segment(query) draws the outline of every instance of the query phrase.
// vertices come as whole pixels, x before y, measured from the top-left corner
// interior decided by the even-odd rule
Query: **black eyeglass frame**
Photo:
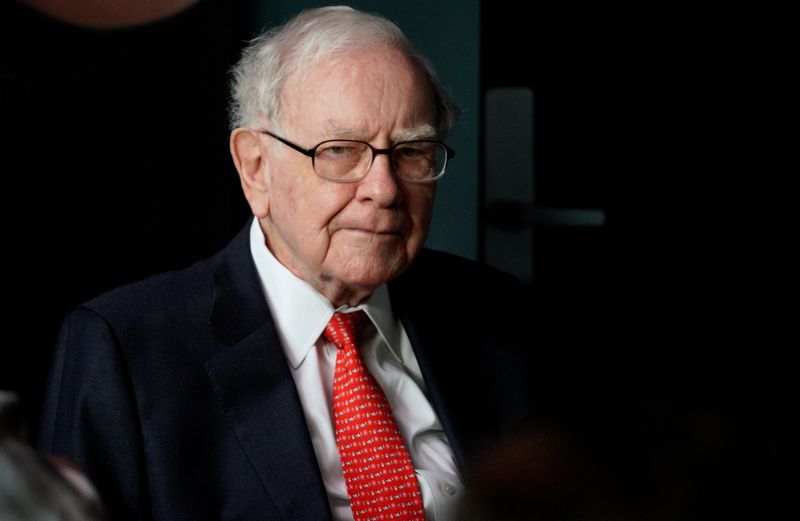
[[[320,177],[329,181],[343,183],[357,182],[366,177],[374,161],[375,155],[384,154],[388,156],[397,176],[407,182],[423,184],[435,182],[444,176],[449,160],[455,157],[455,151],[443,142],[439,140],[424,139],[404,141],[393,144],[390,148],[376,148],[366,142],[357,140],[347,139],[333,139],[322,141],[313,147],[306,149],[290,141],[267,130],[262,129],[257,131],[272,137],[300,153],[312,159],[312,167],[315,173]],[[315,163],[316,152],[319,147],[329,142],[345,142],[360,143],[365,145],[371,149],[372,153],[372,157],[368,166],[363,175],[356,179],[341,180],[324,177],[319,175],[316,170]],[[415,179],[406,177],[400,174],[395,167],[392,158],[392,152],[399,146],[411,143],[422,143],[420,142],[435,143],[443,147],[446,151],[445,162],[441,171],[434,177],[427,179]]]

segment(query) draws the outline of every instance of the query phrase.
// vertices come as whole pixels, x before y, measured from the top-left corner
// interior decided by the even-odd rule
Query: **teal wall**
[[[408,0],[398,1],[362,0],[348,3],[353,7],[366,11],[379,13],[396,23],[435,66],[445,87],[457,104],[464,109],[464,114],[447,143],[458,152],[447,174],[439,183],[433,222],[427,246],[475,259],[478,254],[478,156],[479,91],[479,0]],[[330,3],[296,0],[262,0],[253,4],[253,30],[279,25],[303,9],[325,5]]]

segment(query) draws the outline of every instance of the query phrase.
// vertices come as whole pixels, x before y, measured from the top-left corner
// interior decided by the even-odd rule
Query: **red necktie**
[[[348,494],[355,521],[370,520],[425,521],[424,512],[419,487],[409,455],[403,442],[383,391],[367,370],[357,349],[357,336],[369,320],[362,310],[350,314],[335,313],[325,330],[325,336],[338,347],[334,376],[333,400],[335,432]]]

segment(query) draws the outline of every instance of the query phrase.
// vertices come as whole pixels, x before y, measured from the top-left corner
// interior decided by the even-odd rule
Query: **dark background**
[[[789,286],[786,239],[796,233],[780,208],[790,203],[778,193],[787,187],[778,180],[785,169],[788,93],[786,33],[779,14],[694,5],[577,7],[537,3],[526,16],[502,3],[483,3],[483,86],[530,85],[535,92],[536,205],[603,208],[608,220],[603,228],[538,228],[536,234],[534,295],[545,346],[553,347],[547,363],[563,419],[619,488],[628,517],[654,519],[787,519],[797,515],[789,485],[797,457],[795,403],[797,380],[787,347],[793,337],[788,312],[778,293]]]
[[[482,3],[481,87],[530,86],[535,92],[536,205],[604,209],[607,223],[599,228],[539,227],[537,231],[532,287],[554,403],[566,428],[620,486],[619,496],[629,518],[677,519],[786,518],[798,514],[788,491],[796,454],[795,378],[785,352],[794,345],[781,334],[790,316],[764,288],[782,287],[782,252],[772,242],[792,240],[770,215],[779,198],[762,191],[769,174],[783,171],[775,152],[788,142],[773,120],[783,109],[784,49],[777,15],[690,8],[562,7],[536,3],[529,15],[504,2]],[[0,5],[0,165],[2,173],[3,307],[0,388],[18,392],[35,429],[48,363],[60,322],[66,310],[107,289],[168,269],[178,269],[221,248],[242,225],[248,215],[227,150],[226,74],[251,32],[249,2],[202,2],[164,21],[127,29],[97,31],[57,22],[10,1]]]
[[[202,2],[165,21],[119,30],[93,30],[55,21],[14,2],[3,2],[0,12],[0,92],[3,188],[2,196],[4,332],[1,388],[16,390],[30,410],[35,425],[49,359],[62,318],[68,309],[106,290],[160,271],[180,268],[221,248],[243,224],[246,214],[236,175],[227,153],[226,75],[246,35],[237,5],[223,2]]]

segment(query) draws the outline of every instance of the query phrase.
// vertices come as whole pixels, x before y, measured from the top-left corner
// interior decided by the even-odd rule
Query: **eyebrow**
[[[391,137],[393,142],[398,142],[420,140],[431,140],[437,137],[436,129],[431,124],[423,124],[416,127],[406,129],[402,129],[393,133]],[[368,132],[366,130],[343,127],[329,122],[326,129],[326,135],[330,136],[334,139],[341,139],[364,140],[365,136]]]
[[[424,124],[417,127],[402,130],[392,135],[394,142],[420,140],[428,140],[436,138],[437,133],[434,127],[428,124]]]

